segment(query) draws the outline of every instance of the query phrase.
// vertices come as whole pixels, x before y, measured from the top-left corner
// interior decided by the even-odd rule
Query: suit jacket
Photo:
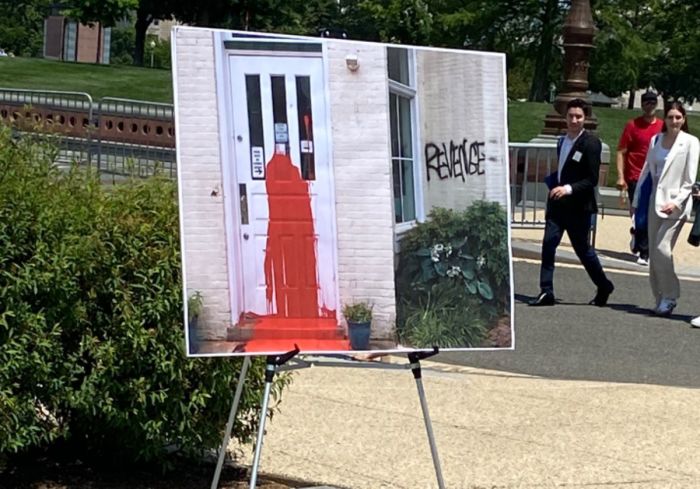
[[[698,167],[698,158],[700,154],[700,143],[696,137],[685,132],[681,131],[678,135],[665,160],[664,166],[660,177],[656,178],[657,170],[654,155],[663,139],[663,132],[652,139],[644,167],[640,176],[640,181],[650,173],[652,178],[652,189],[655,190],[654,209],[659,217],[665,219],[674,219],[689,218],[692,210],[691,196],[692,186],[696,178]],[[659,210],[668,202],[673,202],[677,208],[674,212],[669,215],[663,213]],[[633,206],[638,207],[640,190],[638,186],[635,192]]]
[[[584,130],[573,145],[565,162],[558,183],[560,185],[571,185],[572,193],[557,200],[547,199],[547,215],[552,216],[566,217],[568,215],[580,215],[584,213],[597,213],[597,207],[595,189],[598,183],[602,146],[598,137]],[[561,144],[558,144],[557,156],[559,156]]]

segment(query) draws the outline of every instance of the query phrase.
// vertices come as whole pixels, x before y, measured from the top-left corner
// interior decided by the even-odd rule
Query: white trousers
[[[680,295],[680,282],[675,272],[672,252],[686,219],[680,219],[662,218],[657,215],[654,208],[654,198],[652,194],[648,217],[649,259],[649,274],[651,289],[657,306],[662,298],[677,300]]]

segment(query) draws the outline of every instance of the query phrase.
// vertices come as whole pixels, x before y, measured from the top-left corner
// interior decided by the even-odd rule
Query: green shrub
[[[347,321],[355,323],[364,323],[371,322],[372,316],[372,306],[366,302],[359,302],[357,303],[347,304],[343,306],[342,312]]]
[[[166,454],[174,452],[193,457],[219,445],[242,360],[227,359],[187,359],[184,354],[183,309],[175,183],[164,179],[134,180],[106,190],[95,175],[76,169],[66,173],[55,169],[53,147],[24,138],[12,142],[8,128],[0,127],[0,456],[61,444],[62,448],[86,459],[157,462],[166,467],[173,461]],[[258,359],[249,372],[233,435],[242,441],[249,440],[257,425],[257,413],[264,381],[264,359]],[[290,378],[280,377],[273,388],[276,398]]]
[[[397,333],[401,342],[414,347],[453,347],[480,346],[490,325],[494,326],[497,319],[506,313],[509,300],[509,267],[507,241],[507,215],[499,204],[481,201],[477,201],[464,212],[442,209],[433,209],[426,223],[420,223],[402,238],[397,273]]]

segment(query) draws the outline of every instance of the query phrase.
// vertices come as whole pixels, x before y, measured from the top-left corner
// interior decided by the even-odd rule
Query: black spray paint
[[[453,140],[449,141],[449,146],[444,142],[440,144],[428,143],[425,146],[425,158],[427,173],[427,180],[430,181],[431,177],[431,172],[434,172],[441,181],[450,178],[460,178],[464,182],[467,176],[476,175],[483,175],[485,171],[483,163],[485,160],[484,149],[485,143],[477,141],[469,143],[465,137],[460,144],[455,144]]]

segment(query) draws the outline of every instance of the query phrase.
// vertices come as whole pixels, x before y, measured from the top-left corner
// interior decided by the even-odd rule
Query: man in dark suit
[[[565,230],[578,257],[597,289],[597,294],[588,304],[605,306],[610,295],[614,289],[612,282],[607,279],[595,251],[588,242],[588,236],[591,224],[591,216],[597,212],[595,189],[598,181],[601,153],[601,143],[599,138],[583,129],[589,106],[583,99],[574,99],[568,102],[566,115],[567,133],[560,140],[558,146],[558,170],[547,178],[547,183],[550,190],[547,202],[545,231],[543,240],[540,276],[540,294],[530,302],[530,306],[550,306],[555,304],[553,277],[555,265],[555,253]]]

